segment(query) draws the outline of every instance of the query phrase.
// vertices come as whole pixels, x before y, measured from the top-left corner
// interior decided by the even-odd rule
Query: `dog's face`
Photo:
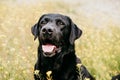
[[[64,45],[65,46],[74,45],[74,41],[81,36],[82,32],[72,21],[69,17],[59,14],[46,14],[42,16],[41,17],[38,22],[39,23],[37,23],[33,26],[31,30],[32,30],[32,33],[35,37],[36,40],[37,36],[40,42],[41,48],[42,46],[43,55],[46,57],[51,57],[60,52]]]

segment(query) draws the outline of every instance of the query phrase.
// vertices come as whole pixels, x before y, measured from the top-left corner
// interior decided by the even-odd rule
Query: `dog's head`
[[[74,41],[80,37],[82,33],[82,32],[72,21],[69,17],[64,15],[58,14],[46,14],[42,16],[41,16],[39,20],[31,29],[33,36],[34,34],[34,38],[35,40],[38,36],[39,42],[40,40],[40,45],[41,45],[44,56],[46,56],[50,57],[55,55],[55,54],[60,52],[63,46],[65,46],[74,45]]]

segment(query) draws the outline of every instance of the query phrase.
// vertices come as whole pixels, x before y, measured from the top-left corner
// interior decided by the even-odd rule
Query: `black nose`
[[[51,28],[43,28],[42,30],[42,34],[45,34],[52,35],[53,31],[53,29]]]

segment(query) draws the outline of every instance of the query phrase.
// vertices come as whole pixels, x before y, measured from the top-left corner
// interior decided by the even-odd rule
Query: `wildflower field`
[[[38,20],[41,15],[45,13],[60,13],[68,16],[72,18],[73,22],[77,25],[82,29],[83,33],[80,39],[76,40],[76,55],[81,58],[83,64],[87,67],[89,71],[96,79],[97,80],[110,80],[112,76],[120,73],[120,7],[119,9],[120,2],[119,0],[113,1],[115,0],[97,0],[99,1],[93,0],[73,0],[75,1],[69,0],[18,0],[0,0],[0,80],[33,80],[33,71],[35,62],[37,58],[37,52],[38,40],[34,41],[33,37],[31,33],[31,28]]]

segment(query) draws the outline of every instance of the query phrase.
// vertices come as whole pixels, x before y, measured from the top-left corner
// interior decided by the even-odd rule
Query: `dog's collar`
[[[80,80],[82,80],[82,75],[80,69],[82,65],[83,64],[79,63],[76,65],[76,69],[78,70],[76,70],[79,75],[80,76],[78,76]],[[40,71],[41,70],[35,70],[34,73],[35,76],[37,76],[37,78],[41,78],[39,79],[43,78],[42,74]],[[47,80],[53,80],[51,75],[52,73],[52,71],[48,71],[46,72],[47,78],[46,76]],[[90,79],[85,77],[85,79],[83,80],[90,80]],[[41,79],[43,80],[45,79]]]

